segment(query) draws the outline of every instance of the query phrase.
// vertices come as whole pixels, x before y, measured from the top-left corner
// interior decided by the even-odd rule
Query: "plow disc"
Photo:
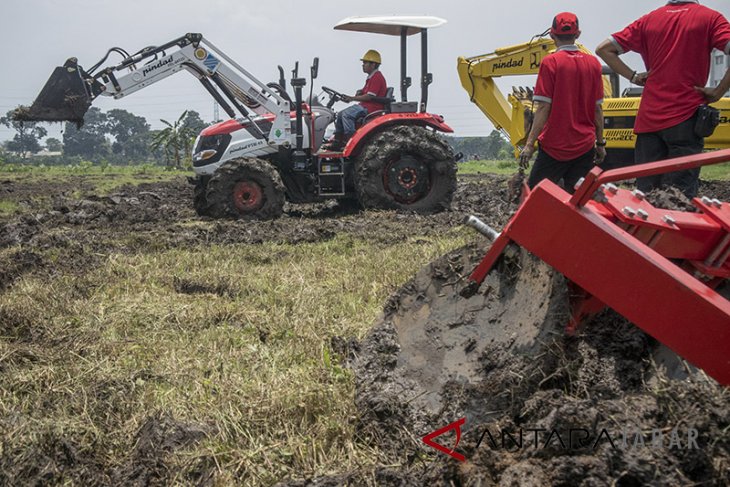
[[[392,296],[381,318],[366,338],[354,367],[356,378],[356,400],[366,431],[379,436],[394,434],[402,430],[421,436],[458,418],[466,418],[465,433],[477,424],[485,424],[504,417],[517,417],[528,402],[537,401],[544,391],[556,389],[578,394],[588,389],[611,397],[642,383],[667,378],[685,379],[692,372],[674,352],[651,339],[616,313],[606,312],[576,335],[565,334],[565,326],[569,317],[570,290],[563,275],[526,250],[510,245],[496,266],[479,285],[467,277],[483,256],[487,247],[480,244],[458,249],[423,268],[415,277]]]
[[[554,337],[560,337],[567,311],[564,282],[548,265],[521,251],[505,259],[499,272],[492,273],[480,286],[473,286],[465,275],[478,262],[484,248],[470,246],[449,254],[421,270],[414,279],[393,296],[380,323],[365,341],[362,357],[356,367],[359,406],[362,411],[388,410],[384,417],[395,418],[398,424],[406,424],[417,418],[426,423],[436,417],[453,418],[465,413],[470,421],[487,421],[495,410],[509,407],[511,390],[521,383],[534,385],[550,373],[533,366]],[[514,370],[521,370],[523,380],[515,381]],[[489,397],[492,404],[486,408],[484,397]],[[417,428],[419,420],[408,426]]]
[[[83,123],[83,117],[91,105],[93,99],[90,93],[91,85],[87,84],[84,71],[79,67],[75,58],[69,58],[63,66],[56,67],[38,96],[30,107],[21,107],[15,110],[14,119],[21,121],[41,121],[56,122],[67,121],[74,122],[80,127]]]
[[[728,421],[716,411],[727,411],[727,391],[614,311],[606,309],[571,335],[565,332],[572,292],[566,277],[523,248],[510,244],[480,285],[465,276],[481,259],[487,247],[482,242],[452,252],[425,267],[390,298],[380,319],[361,343],[354,361],[358,434],[389,453],[403,476],[418,485],[574,485],[597,478],[596,484],[607,484],[611,479],[630,478],[640,483],[676,484],[716,480],[725,485],[726,474],[712,465],[724,465],[728,449],[712,445]],[[667,445],[672,435],[688,445],[689,434],[707,439],[708,460],[700,474],[682,470],[687,454]],[[591,441],[575,440],[578,431]]]

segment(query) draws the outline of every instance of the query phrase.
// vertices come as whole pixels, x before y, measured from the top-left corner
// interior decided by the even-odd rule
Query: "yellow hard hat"
[[[372,49],[367,51],[361,59],[361,61],[365,61],[372,62],[379,64],[381,64],[381,57],[378,51]]]

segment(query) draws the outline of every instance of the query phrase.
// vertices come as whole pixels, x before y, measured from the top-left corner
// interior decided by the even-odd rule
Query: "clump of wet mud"
[[[405,427],[412,431],[427,429],[434,421],[443,422],[458,415],[465,416],[472,422],[487,420],[513,408],[515,392],[542,380],[549,380],[550,364],[538,364],[529,358],[531,371],[523,371],[519,376],[513,373],[529,364],[516,364],[524,357],[535,357],[559,332],[567,317],[564,283],[545,264],[512,248],[512,257],[501,260],[502,272],[492,273],[476,290],[466,278],[486,250],[478,245],[445,256],[424,269],[407,285],[391,297],[382,320],[364,342],[361,358],[356,365],[358,407],[363,413],[363,426],[375,424],[392,431]]]
[[[696,212],[697,208],[692,204],[691,200],[684,195],[680,190],[674,187],[665,187],[667,188],[656,189],[648,193],[646,196],[647,201],[657,208],[661,208],[673,210],[692,212]]]
[[[364,340],[354,366],[356,377],[356,402],[361,414],[359,426],[362,437],[388,451],[404,463],[397,475],[419,482],[443,482],[455,485],[640,485],[653,483],[672,485],[695,483],[726,485],[730,478],[730,393],[614,312],[605,310],[572,337],[563,332],[567,319],[567,288],[562,277],[524,250],[508,250],[497,267],[477,289],[465,280],[487,249],[472,245],[441,258],[420,271],[415,278],[393,295],[376,326]],[[455,429],[433,440],[465,456],[462,463],[424,445],[419,439],[462,418],[457,439]],[[364,472],[352,472],[348,482]]]

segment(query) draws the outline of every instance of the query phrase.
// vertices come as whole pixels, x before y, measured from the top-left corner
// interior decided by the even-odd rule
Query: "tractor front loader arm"
[[[113,48],[95,65],[87,71],[80,67],[75,58],[71,58],[62,66],[56,68],[36,99],[30,107],[19,107],[13,116],[18,120],[35,121],[69,121],[81,125],[85,114],[95,98],[101,95],[122,98],[164,79],[184,69],[195,76],[231,118],[236,118],[236,112],[249,119],[249,110],[258,115],[274,114],[274,118],[269,135],[269,143],[277,145],[291,143],[292,137],[289,115],[290,103],[256,78],[208,41],[200,33],[189,33],[162,45],[144,48],[132,55],[119,48]],[[118,64],[100,68],[112,51],[123,55],[123,60]]]

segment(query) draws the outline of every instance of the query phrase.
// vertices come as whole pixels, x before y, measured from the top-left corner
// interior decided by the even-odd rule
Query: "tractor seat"
[[[380,116],[391,112],[391,103],[395,101],[393,94],[395,89],[392,87],[387,87],[385,97],[374,97],[372,101],[383,104],[384,108],[382,110],[378,110],[368,114],[356,120],[356,127],[360,128],[359,127]]]

